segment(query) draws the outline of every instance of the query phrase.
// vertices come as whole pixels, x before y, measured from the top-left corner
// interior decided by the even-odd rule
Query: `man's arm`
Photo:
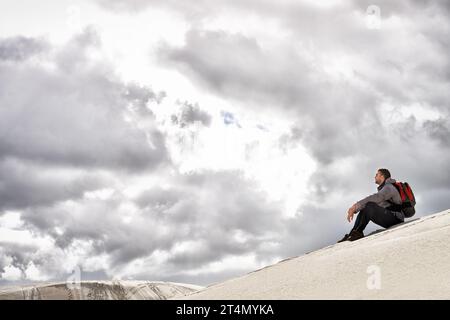
[[[377,203],[377,204],[387,200],[393,197],[397,191],[394,186],[391,185],[393,184],[388,184],[379,191],[378,192],[368,196],[357,202],[352,206],[352,207],[356,213],[357,212],[363,209],[368,202],[373,202]]]

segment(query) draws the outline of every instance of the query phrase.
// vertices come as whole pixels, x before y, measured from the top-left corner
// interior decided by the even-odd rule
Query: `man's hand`
[[[348,209],[347,219],[350,223],[353,219],[353,217],[356,212],[356,205],[354,205]]]

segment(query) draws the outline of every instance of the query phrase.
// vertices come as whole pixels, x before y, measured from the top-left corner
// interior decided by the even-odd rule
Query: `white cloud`
[[[115,191],[114,189],[110,188],[103,188],[105,189],[101,189],[92,191],[85,192],[83,196],[87,199],[95,199],[106,200],[112,197]]]
[[[21,212],[19,211],[6,211],[1,215],[0,216],[0,228],[17,229],[23,226],[23,222],[21,219]]]
[[[22,270],[21,270],[18,268],[11,265],[4,267],[4,272],[0,274],[0,277],[5,280],[11,281],[15,281],[23,279],[22,278]]]
[[[24,272],[25,273],[25,277],[27,280],[34,281],[44,281],[49,279],[52,275],[47,275],[43,274],[41,270],[39,270],[39,268],[35,266],[35,264],[31,261],[26,268]]]
[[[255,270],[263,267],[277,262],[281,260],[279,257],[273,257],[267,260],[259,261],[256,258],[252,253],[247,255],[233,256],[227,257],[219,261],[215,261],[205,265],[198,269],[186,271],[185,273],[189,275],[193,275],[206,274],[211,273],[211,274],[224,272],[232,270],[237,273],[241,272],[245,272],[247,270]]]
[[[53,248],[53,244],[54,242],[52,238],[48,236],[41,237],[34,234],[28,230],[18,230],[1,227],[0,230],[0,241],[3,245],[14,244],[25,246],[29,246],[35,248],[40,248],[43,250],[48,250],[49,248]]]

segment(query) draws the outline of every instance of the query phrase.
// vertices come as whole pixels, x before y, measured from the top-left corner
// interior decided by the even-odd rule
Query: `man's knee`
[[[360,211],[360,213],[364,214],[370,220],[372,220],[373,215],[378,207],[378,205],[374,202],[368,202],[365,206],[363,210]]]

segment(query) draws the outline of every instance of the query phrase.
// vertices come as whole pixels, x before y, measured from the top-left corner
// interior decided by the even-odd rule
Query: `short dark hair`
[[[383,175],[384,178],[387,179],[391,177],[391,175],[388,169],[382,168],[377,170],[379,171],[378,172],[382,173],[380,174]]]

